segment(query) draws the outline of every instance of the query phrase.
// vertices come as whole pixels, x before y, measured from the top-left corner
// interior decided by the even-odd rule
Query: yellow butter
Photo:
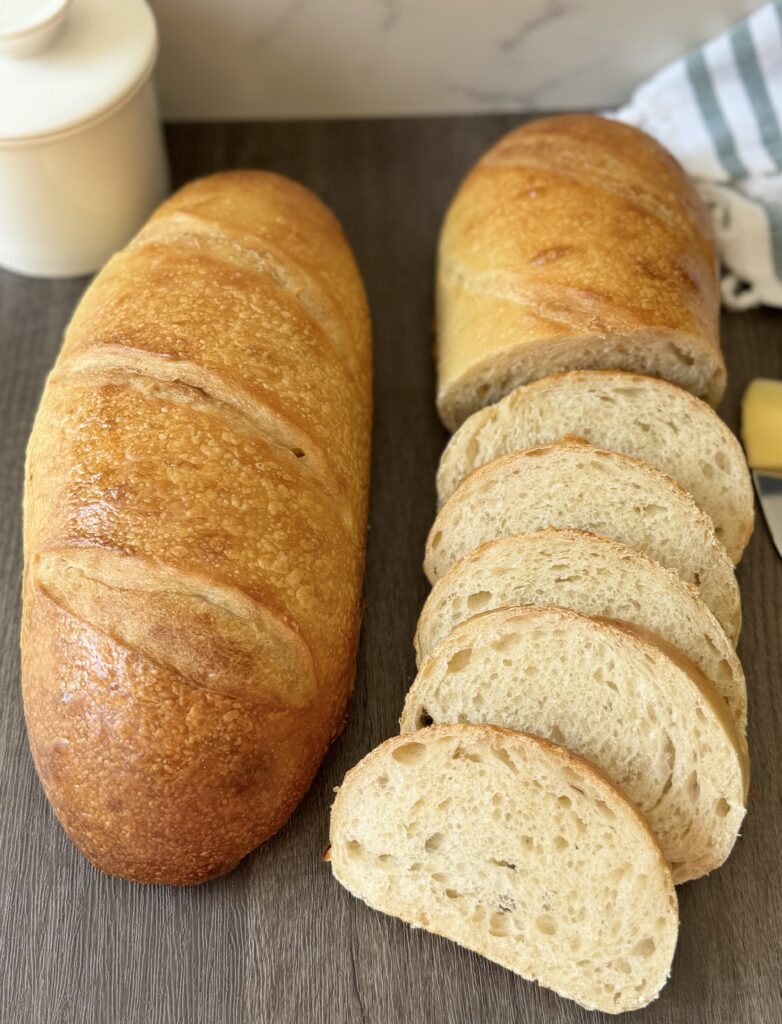
[[[750,467],[754,469],[782,469],[782,381],[762,378],[757,378],[750,383],[744,394],[742,402],[742,437]]]

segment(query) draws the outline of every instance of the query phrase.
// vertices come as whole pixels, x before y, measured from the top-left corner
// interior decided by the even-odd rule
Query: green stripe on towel
[[[782,279],[782,206],[775,203],[759,201],[764,210],[768,220],[773,261],[776,278]]]
[[[714,89],[706,62],[701,51],[695,51],[686,57],[686,70],[702,115],[713,142],[718,157],[725,170],[731,178],[746,177],[747,171],[737,152],[729,126],[724,116]]]
[[[751,104],[762,140],[770,156],[778,168],[782,167],[782,136],[763,73],[757,58],[753,41],[747,24],[745,22],[736,26],[729,35],[737,66]]]

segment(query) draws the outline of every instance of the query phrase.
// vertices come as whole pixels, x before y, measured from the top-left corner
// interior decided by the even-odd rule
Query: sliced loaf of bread
[[[497,725],[529,732],[553,741],[598,765],[643,812],[669,861],[676,884],[701,876],[720,866],[730,854],[744,816],[749,767],[732,715],[710,681],[675,648],[637,626],[582,615],[566,608],[526,606],[497,609],[474,616],[457,627],[424,663],[408,695],[400,723],[403,734],[432,724],[466,722]]]
[[[677,902],[669,868],[649,827],[632,803],[595,767],[562,748],[529,735],[492,726],[443,725],[385,741],[347,774],[332,808],[330,861],[336,880],[372,907],[452,940],[587,1007],[613,1013],[642,1007],[656,998],[669,973],[678,931]]]
[[[751,534],[755,518],[752,484],[743,451],[736,437],[708,404],[668,381],[621,371],[583,370],[548,377],[514,390],[499,402],[475,413],[458,429],[443,452],[437,476],[438,499],[444,503],[466,475],[495,457],[572,435],[579,436],[595,446],[637,457],[668,475],[690,493],[697,505],[711,517],[717,534],[734,562],[738,562]]]
[[[676,647],[709,678],[730,708],[742,736],[746,730],[747,700],[745,677],[734,647],[694,587],[685,584],[678,575],[638,551],[603,537],[576,530],[550,528],[489,541],[458,562],[434,585],[420,615],[415,640],[418,666],[460,622],[481,611],[508,605],[545,605],[554,604],[590,615],[619,619],[642,626]]]
[[[740,599],[732,564],[709,518],[699,510],[689,495],[667,476],[638,459],[597,448],[577,439],[567,439],[534,448],[517,451],[490,461],[467,476],[438,513],[427,540],[424,568],[431,583],[441,577],[455,562],[486,541],[547,526],[576,528],[614,539],[647,554],[698,587],[702,597],[731,637],[737,637],[740,626]]]

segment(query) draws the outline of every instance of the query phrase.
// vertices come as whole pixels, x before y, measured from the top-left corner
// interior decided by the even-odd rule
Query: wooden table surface
[[[431,346],[433,256],[437,229],[450,194],[469,165],[514,119],[501,117],[171,127],[168,136],[175,183],[221,168],[264,166],[298,178],[319,193],[342,219],[367,282],[375,329],[375,420],[365,618],[350,720],[290,823],[228,877],[194,889],[146,887],[102,876],[71,847],[44,799],[26,744],[19,688],[18,628],[21,563],[20,519],[24,449],[42,385],[84,281],[34,281],[0,273],[0,1024],[303,1024],[443,1024],[596,1021],[600,1019],[468,952],[367,909],[338,887],[322,859],[333,787],[364,753],[397,730],[398,713],[415,671],[411,637],[427,588],[420,569],[424,540],[434,509],[434,469],[446,436],[434,415]],[[761,519],[739,570],[746,619],[739,649],[748,678],[753,786],[744,834],[728,864],[712,877],[680,888],[681,935],[671,980],[657,1003],[634,1018],[650,1024],[779,1024],[782,1019],[782,878],[782,771],[780,764],[782,566]],[[723,344],[729,369],[729,391],[721,411],[735,430],[741,393],[751,377],[782,376],[782,313],[763,310],[724,317]]]

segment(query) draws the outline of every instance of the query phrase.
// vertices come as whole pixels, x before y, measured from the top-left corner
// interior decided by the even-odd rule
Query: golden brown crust
[[[499,398],[520,383],[569,369],[604,368],[635,370],[672,380],[716,404],[724,390],[725,372],[718,341],[719,281],[706,213],[696,191],[674,159],[654,141],[636,129],[598,117],[573,115],[532,121],[505,136],[472,169],[451,204],[443,226],[438,267],[438,406],[444,422],[452,429],[483,404]]]
[[[25,709],[33,757],[56,813],[77,845],[103,870],[143,881],[191,884],[226,871],[285,822],[306,789],[342,721],[353,678],[364,551],[371,406],[369,324],[361,281],[335,218],[309,192],[274,175],[241,171],[192,184],[168,201],[153,218],[154,241],[141,235],[98,276],[77,310],[45,392],[30,441],[25,499],[25,569],[22,656]],[[165,225],[195,207],[203,224],[198,243]],[[282,266],[310,294],[309,309],[272,268]],[[274,257],[264,256],[267,235]]]

